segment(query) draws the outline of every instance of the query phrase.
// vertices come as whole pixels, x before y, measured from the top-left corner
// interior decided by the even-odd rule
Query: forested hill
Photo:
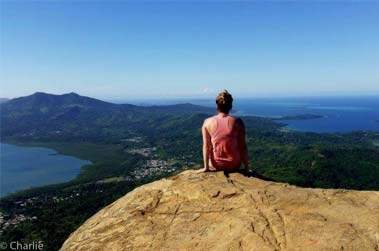
[[[83,96],[73,93],[59,95],[55,95],[38,92],[32,95],[13,99],[1,104],[1,137],[14,137],[28,139],[32,138],[34,139],[79,140],[94,141],[113,140],[132,136],[140,131],[151,127],[158,118],[165,118],[170,116],[185,115],[197,113],[209,114],[213,112],[213,109],[208,108],[191,104],[182,104],[162,106],[138,106],[127,104],[115,104]]]
[[[13,99],[1,104],[1,138],[15,138],[23,140],[73,141],[108,142],[118,142],[124,138],[152,135],[160,131],[164,133],[170,128],[195,126],[197,128],[204,118],[215,113],[215,109],[187,103],[181,104],[158,106],[139,106],[128,104],[116,104],[102,101],[97,99],[81,96],[75,93],[56,95],[38,92],[32,95]],[[259,127],[263,129],[277,128],[280,124],[274,124],[270,119],[260,118],[255,118],[254,127]]]

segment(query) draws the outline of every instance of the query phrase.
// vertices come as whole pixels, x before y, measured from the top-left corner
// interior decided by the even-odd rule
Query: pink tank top
[[[213,151],[211,155],[211,162],[213,166],[217,169],[233,169],[238,168],[241,164],[241,159],[238,142],[238,132],[236,127],[229,128],[228,123],[230,117],[229,115],[224,117],[217,115],[215,117],[217,125],[216,129],[210,134]]]

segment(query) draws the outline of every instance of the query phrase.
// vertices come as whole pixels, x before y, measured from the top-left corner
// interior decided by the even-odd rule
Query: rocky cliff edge
[[[198,174],[191,170],[172,177],[141,186],[103,209],[89,219],[66,240],[61,250],[260,250],[379,250],[379,191],[361,191],[301,188],[285,184],[266,181],[255,178],[249,178],[237,173],[226,175],[222,172]]]

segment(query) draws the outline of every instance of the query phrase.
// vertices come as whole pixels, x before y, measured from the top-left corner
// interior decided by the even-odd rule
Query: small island
[[[273,119],[276,120],[308,120],[321,118],[325,117],[323,115],[309,114],[301,114],[299,115],[290,115],[284,116],[277,118]]]

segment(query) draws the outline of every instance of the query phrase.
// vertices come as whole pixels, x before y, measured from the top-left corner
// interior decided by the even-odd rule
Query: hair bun
[[[216,99],[216,103],[219,106],[231,107],[233,100],[232,96],[228,91],[224,89],[218,95]]]
[[[219,103],[224,104],[228,103],[233,100],[231,95],[228,91],[224,89],[224,90],[221,91],[218,96]]]

